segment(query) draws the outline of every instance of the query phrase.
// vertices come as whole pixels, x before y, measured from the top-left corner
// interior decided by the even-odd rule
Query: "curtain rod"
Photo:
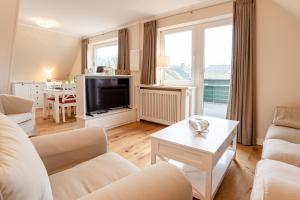
[[[213,7],[215,6],[224,4],[235,1],[236,0],[223,0],[219,1],[217,0],[217,2],[209,3],[209,4],[196,7],[192,8],[192,7],[179,11],[173,11],[172,13],[174,14],[170,14],[171,12],[167,13],[167,14],[155,16],[147,19],[137,21],[118,27],[113,28],[110,30],[105,31],[107,32],[97,33],[87,36],[83,37],[83,39],[86,38],[91,38],[112,33],[119,30],[124,28],[128,28],[128,27],[136,24],[145,23],[154,20],[160,20],[165,19],[179,15],[184,14],[190,13],[191,14],[196,11],[201,9]]]
[[[222,1],[218,1],[215,3],[209,3],[209,4],[196,7],[192,7],[184,9],[185,10],[178,11],[174,11],[172,15],[170,11],[169,14],[167,14],[158,16],[154,16],[154,17],[148,19],[142,20],[143,23],[148,22],[154,20],[158,20],[165,19],[179,15],[183,14],[187,14],[188,13],[193,14],[193,12],[206,8],[208,8],[224,4],[235,1],[236,0],[220,0]]]

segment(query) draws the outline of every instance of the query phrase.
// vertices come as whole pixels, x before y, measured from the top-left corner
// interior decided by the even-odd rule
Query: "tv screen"
[[[123,107],[128,107],[130,103],[129,102],[129,78],[112,78],[106,77],[108,78],[102,77],[86,77],[86,99],[87,113],[91,114],[94,113],[106,111],[114,108]]]

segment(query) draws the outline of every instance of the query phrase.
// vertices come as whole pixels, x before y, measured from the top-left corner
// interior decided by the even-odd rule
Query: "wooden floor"
[[[116,152],[136,165],[141,168],[150,165],[150,142],[149,135],[165,127],[165,126],[147,122],[137,122],[112,129],[108,131],[109,145],[109,151]],[[216,195],[215,200],[248,200],[251,192],[256,162],[260,160],[261,152],[261,146],[248,146],[238,145],[237,150],[237,160],[232,163]],[[76,129],[76,121],[74,119],[67,119],[68,122],[63,124],[56,124],[50,120],[43,120],[42,118],[41,111],[37,111],[37,135],[51,134],[67,130]]]

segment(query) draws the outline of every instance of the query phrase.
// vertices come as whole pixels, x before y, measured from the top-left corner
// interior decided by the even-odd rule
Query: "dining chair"
[[[62,114],[63,122],[66,122],[65,113],[65,108],[69,109],[68,110],[68,114],[69,118],[71,115],[71,111],[72,107],[75,108],[76,108],[76,85],[72,83],[66,83],[62,85],[63,90],[63,94],[61,99],[59,102],[59,107],[61,108]],[[77,109],[74,109],[74,113],[75,111]]]
[[[65,111],[66,107],[68,111],[67,113],[70,118],[71,114],[72,106],[74,109],[74,114],[76,114],[76,84],[72,83],[63,83],[61,88],[62,92],[62,93],[59,98],[59,110],[62,114],[63,122],[66,122]],[[48,107],[48,115],[50,115],[50,111],[52,108],[52,116],[55,116],[55,110],[53,109],[55,100],[53,97],[51,97],[47,99],[49,104]]]

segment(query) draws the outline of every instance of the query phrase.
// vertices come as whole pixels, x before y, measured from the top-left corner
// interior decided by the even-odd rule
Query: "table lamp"
[[[160,76],[161,74],[160,81],[160,85],[164,85],[165,74],[165,70],[168,66],[169,68],[169,57],[167,56],[162,55],[158,57],[157,62],[157,67],[161,69],[161,71]]]
[[[50,82],[52,78],[53,70],[48,68],[43,70],[44,76],[46,80],[46,82]]]

